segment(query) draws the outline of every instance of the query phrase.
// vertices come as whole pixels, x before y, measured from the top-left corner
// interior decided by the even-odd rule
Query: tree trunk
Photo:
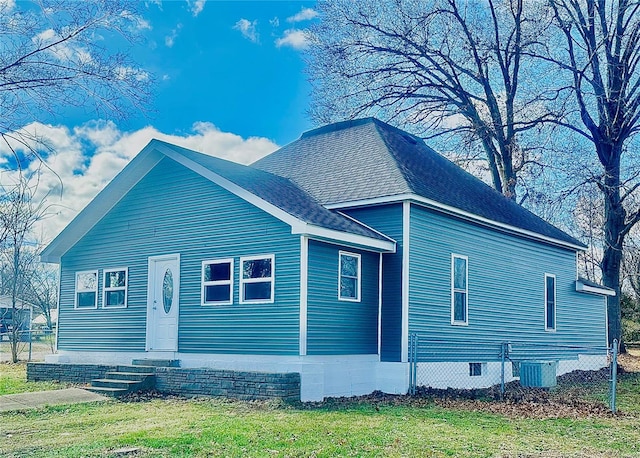
[[[616,296],[608,296],[607,301],[608,333],[608,340],[610,344],[616,339],[622,344],[622,329],[620,299],[620,283],[626,213],[621,200],[620,187],[620,162],[621,150],[615,147],[608,147],[601,144],[602,150],[600,156],[601,160],[606,158],[606,161],[602,161],[605,168],[604,187],[604,208],[605,212],[604,233],[605,244],[601,267],[604,285],[616,291]]]

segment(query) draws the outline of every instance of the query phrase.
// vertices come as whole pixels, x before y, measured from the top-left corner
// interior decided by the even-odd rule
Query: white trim
[[[61,264],[58,264],[58,268],[57,297],[56,301],[57,305],[57,310],[58,312],[56,316],[55,342],[54,348],[56,353],[58,350],[58,335],[59,329],[60,315],[61,307],[60,309],[61,293],[61,280],[60,282],[61,276]]]
[[[129,282],[128,267],[124,267],[120,268],[111,268],[103,270],[103,294],[102,309],[108,309],[127,308],[128,302],[128,288]],[[125,276],[125,287],[107,287],[107,273],[114,272],[120,272],[124,270]],[[114,291],[121,291],[124,291],[124,305],[107,305],[107,293]]]
[[[79,271],[74,272],[74,310],[94,310],[98,308],[98,294],[99,270],[95,270]],[[95,288],[91,290],[86,289],[78,290],[78,275],[82,274],[95,274]],[[92,292],[95,294],[94,307],[82,306],[78,306],[78,293],[89,293]]]
[[[201,274],[201,306],[233,305],[233,301],[234,287],[233,288],[234,270],[234,258],[224,258],[222,259],[211,259],[202,261]],[[223,280],[205,281],[204,276],[206,265],[213,265],[216,264],[229,264],[230,267],[229,280]],[[224,301],[211,301],[207,302],[205,299],[206,286],[223,286],[228,284],[229,288],[229,299]]]
[[[544,327],[546,332],[555,332],[557,329],[557,280],[555,274],[551,274],[545,273],[544,276],[544,318],[545,316]],[[553,320],[554,328],[547,327],[548,320],[547,287],[547,278],[553,278],[553,300],[554,298],[553,307]]]
[[[357,302],[361,302],[361,288],[362,278],[361,255],[357,253],[355,253],[339,250],[338,269],[338,301]],[[349,257],[356,258],[357,260],[356,293],[356,298],[348,297],[343,297],[341,289],[341,280],[343,276],[342,271],[342,260],[341,262],[343,256],[347,256]],[[348,276],[344,276],[348,278],[352,278],[354,277]]]
[[[469,288],[468,277],[469,267],[468,256],[452,253],[451,256],[451,272],[450,270],[451,282],[451,325],[460,326],[469,326]],[[455,259],[461,259],[465,260],[465,290],[463,291],[455,288]],[[465,294],[465,317],[464,321],[455,321],[455,292],[461,292]]]
[[[405,194],[369,199],[364,199],[348,202],[331,204],[325,205],[325,208],[333,210],[385,204],[403,202],[409,200],[427,207],[434,209],[488,226],[497,229],[516,234],[532,239],[545,242],[554,245],[579,251],[585,251],[587,248],[583,246],[577,245],[504,223],[499,222],[453,207],[418,195],[414,193],[405,193]]]
[[[300,238],[300,295],[300,320],[299,343],[299,352],[301,356],[305,356],[307,353],[307,318],[308,296],[308,237],[302,235]]]
[[[583,283],[579,280],[576,280],[576,291],[579,292],[599,295],[608,296],[615,296],[616,292],[610,288],[604,287],[596,287],[587,285]]]
[[[248,256],[240,257],[239,274],[239,304],[263,304],[274,303],[275,283],[275,254],[266,254],[264,255]],[[243,272],[244,270],[243,263],[247,261],[258,260],[264,260],[268,258],[271,262],[271,277],[249,278],[247,279],[243,278]],[[244,295],[244,285],[254,283],[266,283],[268,280],[271,284],[270,299],[245,300]]]
[[[395,241],[381,240],[370,238],[365,236],[348,233],[316,226],[308,223],[301,222],[292,226],[291,233],[295,235],[299,234],[304,235],[321,240],[326,239],[337,241],[342,245],[347,245],[368,251],[381,252],[379,251],[393,253],[397,250]]]
[[[403,223],[402,227],[403,235],[402,277],[401,300],[401,362],[408,362],[409,323],[409,294],[410,278],[409,280],[410,268],[409,260],[410,252],[410,224],[411,220],[410,215],[411,203],[407,200],[403,202]]]
[[[394,243],[395,245],[395,240],[385,234],[366,224],[349,215],[346,213],[340,211],[336,211],[336,214],[337,213],[344,217],[353,221],[359,225],[362,226],[383,237],[389,241]]]
[[[382,294],[383,278],[383,254],[379,252],[379,268],[378,291],[378,340],[377,344],[378,348],[378,355],[381,356],[381,347],[382,339],[381,341],[382,321],[382,304],[383,298]]]

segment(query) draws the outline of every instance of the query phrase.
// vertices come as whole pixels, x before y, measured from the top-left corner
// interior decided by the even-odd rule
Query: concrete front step
[[[119,388],[103,387],[91,386],[87,388],[88,391],[106,396],[113,397],[120,397],[125,395],[130,392],[127,389]]]
[[[150,374],[155,374],[156,366],[144,365],[119,365],[117,368],[117,372],[137,373]]]
[[[164,359],[134,359],[131,363],[135,366],[143,366],[164,367],[180,367],[180,360]]]
[[[142,388],[141,385],[144,385],[145,381],[128,380],[124,380],[112,379],[106,378],[108,379],[98,379],[92,380],[91,385],[94,387],[119,388],[124,389],[130,391],[134,391],[140,388]]]

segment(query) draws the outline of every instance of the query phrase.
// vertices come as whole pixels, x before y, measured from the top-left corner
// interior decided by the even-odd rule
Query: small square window
[[[469,376],[481,376],[482,374],[482,363],[469,363]]]
[[[233,293],[233,259],[224,259],[222,260],[204,261],[202,264],[202,305],[229,305],[233,303],[232,297]]]

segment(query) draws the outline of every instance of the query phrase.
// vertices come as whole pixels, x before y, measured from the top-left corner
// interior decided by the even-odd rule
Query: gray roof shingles
[[[181,155],[215,173],[293,216],[307,223],[325,228],[381,240],[389,241],[390,239],[352,220],[325,208],[321,205],[310,195],[288,179],[251,167],[242,165],[200,153],[165,142],[161,142],[166,146],[176,151]]]
[[[256,162],[252,166],[290,179],[324,205],[337,205],[354,201],[407,194],[415,194],[422,197],[495,222],[504,224],[577,246],[584,246],[582,243],[501,194],[430,148],[421,139],[373,118],[365,118],[328,125],[303,134],[301,138]]]

